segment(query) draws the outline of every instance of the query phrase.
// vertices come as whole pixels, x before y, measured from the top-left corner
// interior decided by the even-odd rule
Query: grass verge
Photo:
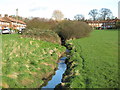
[[[0,34],[0,85],[2,85],[2,75],[1,77],[2,71],[2,36]],[[2,88],[1,86],[0,88]]]

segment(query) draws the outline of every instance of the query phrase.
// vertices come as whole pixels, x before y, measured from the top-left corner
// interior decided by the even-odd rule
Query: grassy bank
[[[68,62],[68,70],[67,70],[63,80],[66,83],[62,83],[62,86],[66,87],[75,88],[117,88],[118,86],[118,31],[116,30],[94,30],[89,37],[69,41],[68,43],[70,43],[73,45],[73,49],[71,52],[72,55],[70,60]]]
[[[2,36],[0,34],[0,86],[2,83],[2,76],[1,78],[2,70]]]
[[[53,74],[54,70],[55,69],[57,65],[56,63],[61,54],[65,51],[65,48],[57,44],[55,44],[48,42],[37,40],[35,40],[31,38],[25,38],[21,37],[17,34],[12,34],[10,35],[2,35],[2,72],[2,85],[0,85],[4,88],[34,88],[38,87],[44,83],[43,78],[45,78],[52,74]]]

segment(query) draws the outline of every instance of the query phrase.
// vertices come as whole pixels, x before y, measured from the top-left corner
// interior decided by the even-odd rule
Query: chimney
[[[4,17],[8,17],[8,14],[5,14]]]

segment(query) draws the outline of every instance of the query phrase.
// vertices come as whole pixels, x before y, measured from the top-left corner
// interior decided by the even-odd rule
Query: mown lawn
[[[1,87],[6,88],[36,88],[43,84],[44,82],[42,79],[47,77],[52,74],[53,74],[54,70],[57,66],[57,61],[61,54],[65,51],[65,47],[60,46],[62,45],[55,44],[48,42],[37,40],[35,40],[31,38],[23,38],[21,37],[17,34],[13,34],[9,35],[2,35],[2,83]]]
[[[66,83],[65,86],[72,88],[117,88],[118,86],[118,31],[116,30],[94,30],[89,37],[73,40],[69,41],[73,46],[72,55],[71,60],[70,58],[69,62],[72,62],[69,68],[68,69],[69,74],[71,74],[72,75],[68,75],[68,77],[64,77],[64,80],[69,81],[69,83]],[[67,75],[67,73],[65,74]]]

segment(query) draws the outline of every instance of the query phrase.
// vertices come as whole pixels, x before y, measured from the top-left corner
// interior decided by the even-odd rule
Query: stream
[[[67,68],[67,64],[65,63],[69,55],[71,49],[69,49],[67,45],[64,44],[66,43],[64,39],[65,38],[61,38],[61,42],[63,42],[60,44],[66,47],[66,51],[64,52],[67,54],[59,59],[58,68],[55,72],[55,75],[53,75],[51,80],[49,81],[48,81],[47,85],[42,87],[41,90],[47,90],[49,87],[50,90],[54,90],[56,86],[60,84],[61,83],[62,83],[63,74],[64,74]]]
[[[58,63],[58,69],[55,71],[55,75],[52,76],[52,79],[50,81],[48,81],[47,85],[41,88],[41,90],[45,90],[49,88],[50,90],[54,90],[55,87],[62,82],[62,76],[64,73],[66,71],[67,65],[65,64],[65,61],[67,59],[67,57],[62,57],[59,59],[59,63]],[[50,88],[51,88],[51,89]]]

